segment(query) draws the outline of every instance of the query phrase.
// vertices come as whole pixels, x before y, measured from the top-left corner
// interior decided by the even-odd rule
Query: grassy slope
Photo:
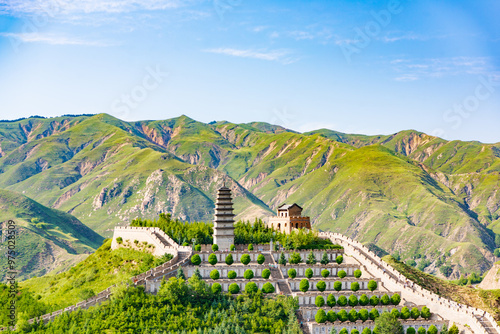
[[[5,190],[0,190],[0,221],[15,220],[18,235],[16,246],[17,257],[16,265],[21,271],[19,278],[23,279],[35,275],[42,275],[52,270],[66,268],[82,258],[82,254],[89,254],[99,247],[104,239],[73,216],[64,212],[46,207],[20,194]],[[6,257],[1,257],[0,264],[3,269],[6,265]],[[7,241],[1,244],[2,248],[7,247]],[[32,223],[32,218],[38,219],[37,223]],[[3,281],[3,274],[0,278]]]
[[[392,256],[386,256],[382,259],[400,272],[409,279],[430,291],[447,298],[463,304],[485,310],[493,315],[497,321],[500,321],[500,290],[488,290],[476,289],[469,286],[460,286],[450,282],[422,272],[414,268],[408,266],[401,262],[396,261]]]

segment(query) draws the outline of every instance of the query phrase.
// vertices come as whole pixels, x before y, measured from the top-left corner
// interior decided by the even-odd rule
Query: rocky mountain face
[[[318,229],[341,232],[410,261],[429,272],[439,274],[441,266],[452,267],[454,277],[465,271],[484,272],[494,263],[495,233],[500,233],[500,176],[500,145],[475,142],[447,141],[415,131],[404,131],[390,136],[368,136],[344,134],[324,129],[302,134],[265,123],[235,124],[226,122],[200,123],[185,116],[161,121],[124,122],[105,114],[91,116],[44,119],[34,118],[0,124],[0,187],[20,192],[46,205],[72,214],[97,232],[109,237],[113,225],[126,223],[137,217],[154,218],[159,212],[170,212],[181,219],[208,221],[212,219],[216,189],[225,183],[233,189],[237,218],[252,219],[271,215],[273,210],[284,202],[298,202]]]

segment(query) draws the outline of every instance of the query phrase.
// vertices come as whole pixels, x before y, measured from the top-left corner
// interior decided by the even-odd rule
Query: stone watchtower
[[[217,244],[220,250],[229,250],[230,246],[234,244],[234,222],[233,205],[231,195],[231,190],[224,186],[218,190],[215,209],[214,222],[214,232],[213,243]]]
[[[290,234],[293,229],[299,229],[303,228],[307,229],[311,229],[310,218],[302,216],[302,207],[301,207],[295,203],[291,205],[284,204],[278,207],[277,216],[273,217],[270,217],[267,226],[283,233]]]

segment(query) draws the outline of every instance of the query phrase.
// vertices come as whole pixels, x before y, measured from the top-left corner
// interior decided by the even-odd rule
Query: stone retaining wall
[[[361,333],[364,328],[369,328],[373,331],[375,325],[373,321],[369,320],[365,322],[359,320],[355,322],[343,322],[337,321],[333,323],[327,323],[321,324],[309,322],[306,324],[309,328],[310,333],[315,334],[329,334],[333,326],[339,333],[342,328],[346,328],[349,332],[353,329],[357,329]],[[439,331],[443,324],[448,324],[448,321],[440,321],[418,320],[403,320],[402,323],[405,334],[408,328],[411,327],[415,328],[417,330],[420,326],[427,330],[433,324]]]

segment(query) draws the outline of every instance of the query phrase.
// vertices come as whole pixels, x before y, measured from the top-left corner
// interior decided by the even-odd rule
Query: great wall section
[[[340,234],[328,232],[319,232],[320,237],[329,239],[335,244],[341,245],[343,249],[327,250],[329,263],[325,265],[317,263],[309,265],[303,264],[311,250],[299,250],[303,263],[280,265],[278,261],[281,251],[271,251],[269,245],[255,245],[257,251],[245,251],[239,247],[233,251],[208,251],[209,247],[204,247],[202,251],[195,251],[190,247],[179,245],[158,228],[138,227],[115,227],[112,248],[120,247],[116,239],[144,241],[154,245],[155,255],[173,254],[172,260],[146,272],[131,278],[129,285],[143,285],[148,293],[157,293],[163,278],[167,279],[175,276],[180,265],[187,278],[191,277],[197,268],[203,279],[209,284],[217,282],[221,285],[223,292],[227,292],[231,283],[237,283],[241,292],[249,281],[243,277],[244,270],[252,270],[255,278],[251,280],[261,289],[265,283],[271,283],[277,294],[290,295],[297,298],[299,305],[297,316],[305,334],[328,334],[334,326],[338,332],[344,327],[350,332],[353,328],[361,331],[365,328],[374,329],[373,320],[340,321],[317,323],[314,318],[319,309],[337,312],[343,309],[347,311],[376,308],[379,313],[395,308],[400,311],[405,306],[409,308],[427,306],[432,313],[431,319],[401,320],[405,331],[408,327],[428,329],[432,324],[439,329],[442,325],[456,323],[459,327],[462,333],[500,333],[500,328],[489,313],[448,300],[411,283],[401,274],[360,243]],[[338,301],[340,296],[349,297],[354,294],[358,299],[363,293],[368,297],[376,296],[380,299],[384,295],[390,296],[396,293],[401,297],[400,305],[352,306],[331,306],[316,307],[315,302],[317,296],[322,296],[325,301],[330,294]],[[108,300],[112,295],[112,286],[91,298],[70,307],[38,317],[37,321],[50,321],[60,314],[81,308],[85,309]],[[313,276],[309,278],[310,287],[307,292],[302,292],[299,288],[300,281],[305,278],[307,268],[312,268]],[[251,261],[247,266],[239,262],[243,254],[249,254]],[[201,263],[196,266],[191,263],[190,258],[197,253],[201,259]],[[210,272],[215,269],[220,272],[220,277],[217,281],[210,279]],[[217,265],[208,264],[208,256],[213,253],[217,258]],[[368,288],[368,283],[371,279],[377,282],[377,288],[371,292]],[[235,262],[231,265],[226,265],[225,258],[231,253]],[[320,291],[315,284],[323,280],[326,284],[324,291]],[[272,272],[268,279],[262,278],[262,273],[266,268]],[[315,259],[320,260],[324,250],[314,251]],[[297,274],[295,278],[288,277],[288,272],[291,268],[295,269]],[[259,254],[264,254],[265,260],[261,265],[256,262]],[[354,292],[350,289],[353,282],[359,283],[359,290]],[[338,255],[343,255],[345,261],[339,264],[334,261]],[[232,279],[227,278],[229,270],[236,272],[237,277]],[[358,278],[354,277],[354,272],[358,268],[363,274]],[[340,291],[334,289],[335,282],[342,282]],[[327,278],[321,276],[321,272],[326,269],[330,272]],[[282,251],[288,261],[292,251]],[[341,270],[347,275],[341,279],[338,275]]]

